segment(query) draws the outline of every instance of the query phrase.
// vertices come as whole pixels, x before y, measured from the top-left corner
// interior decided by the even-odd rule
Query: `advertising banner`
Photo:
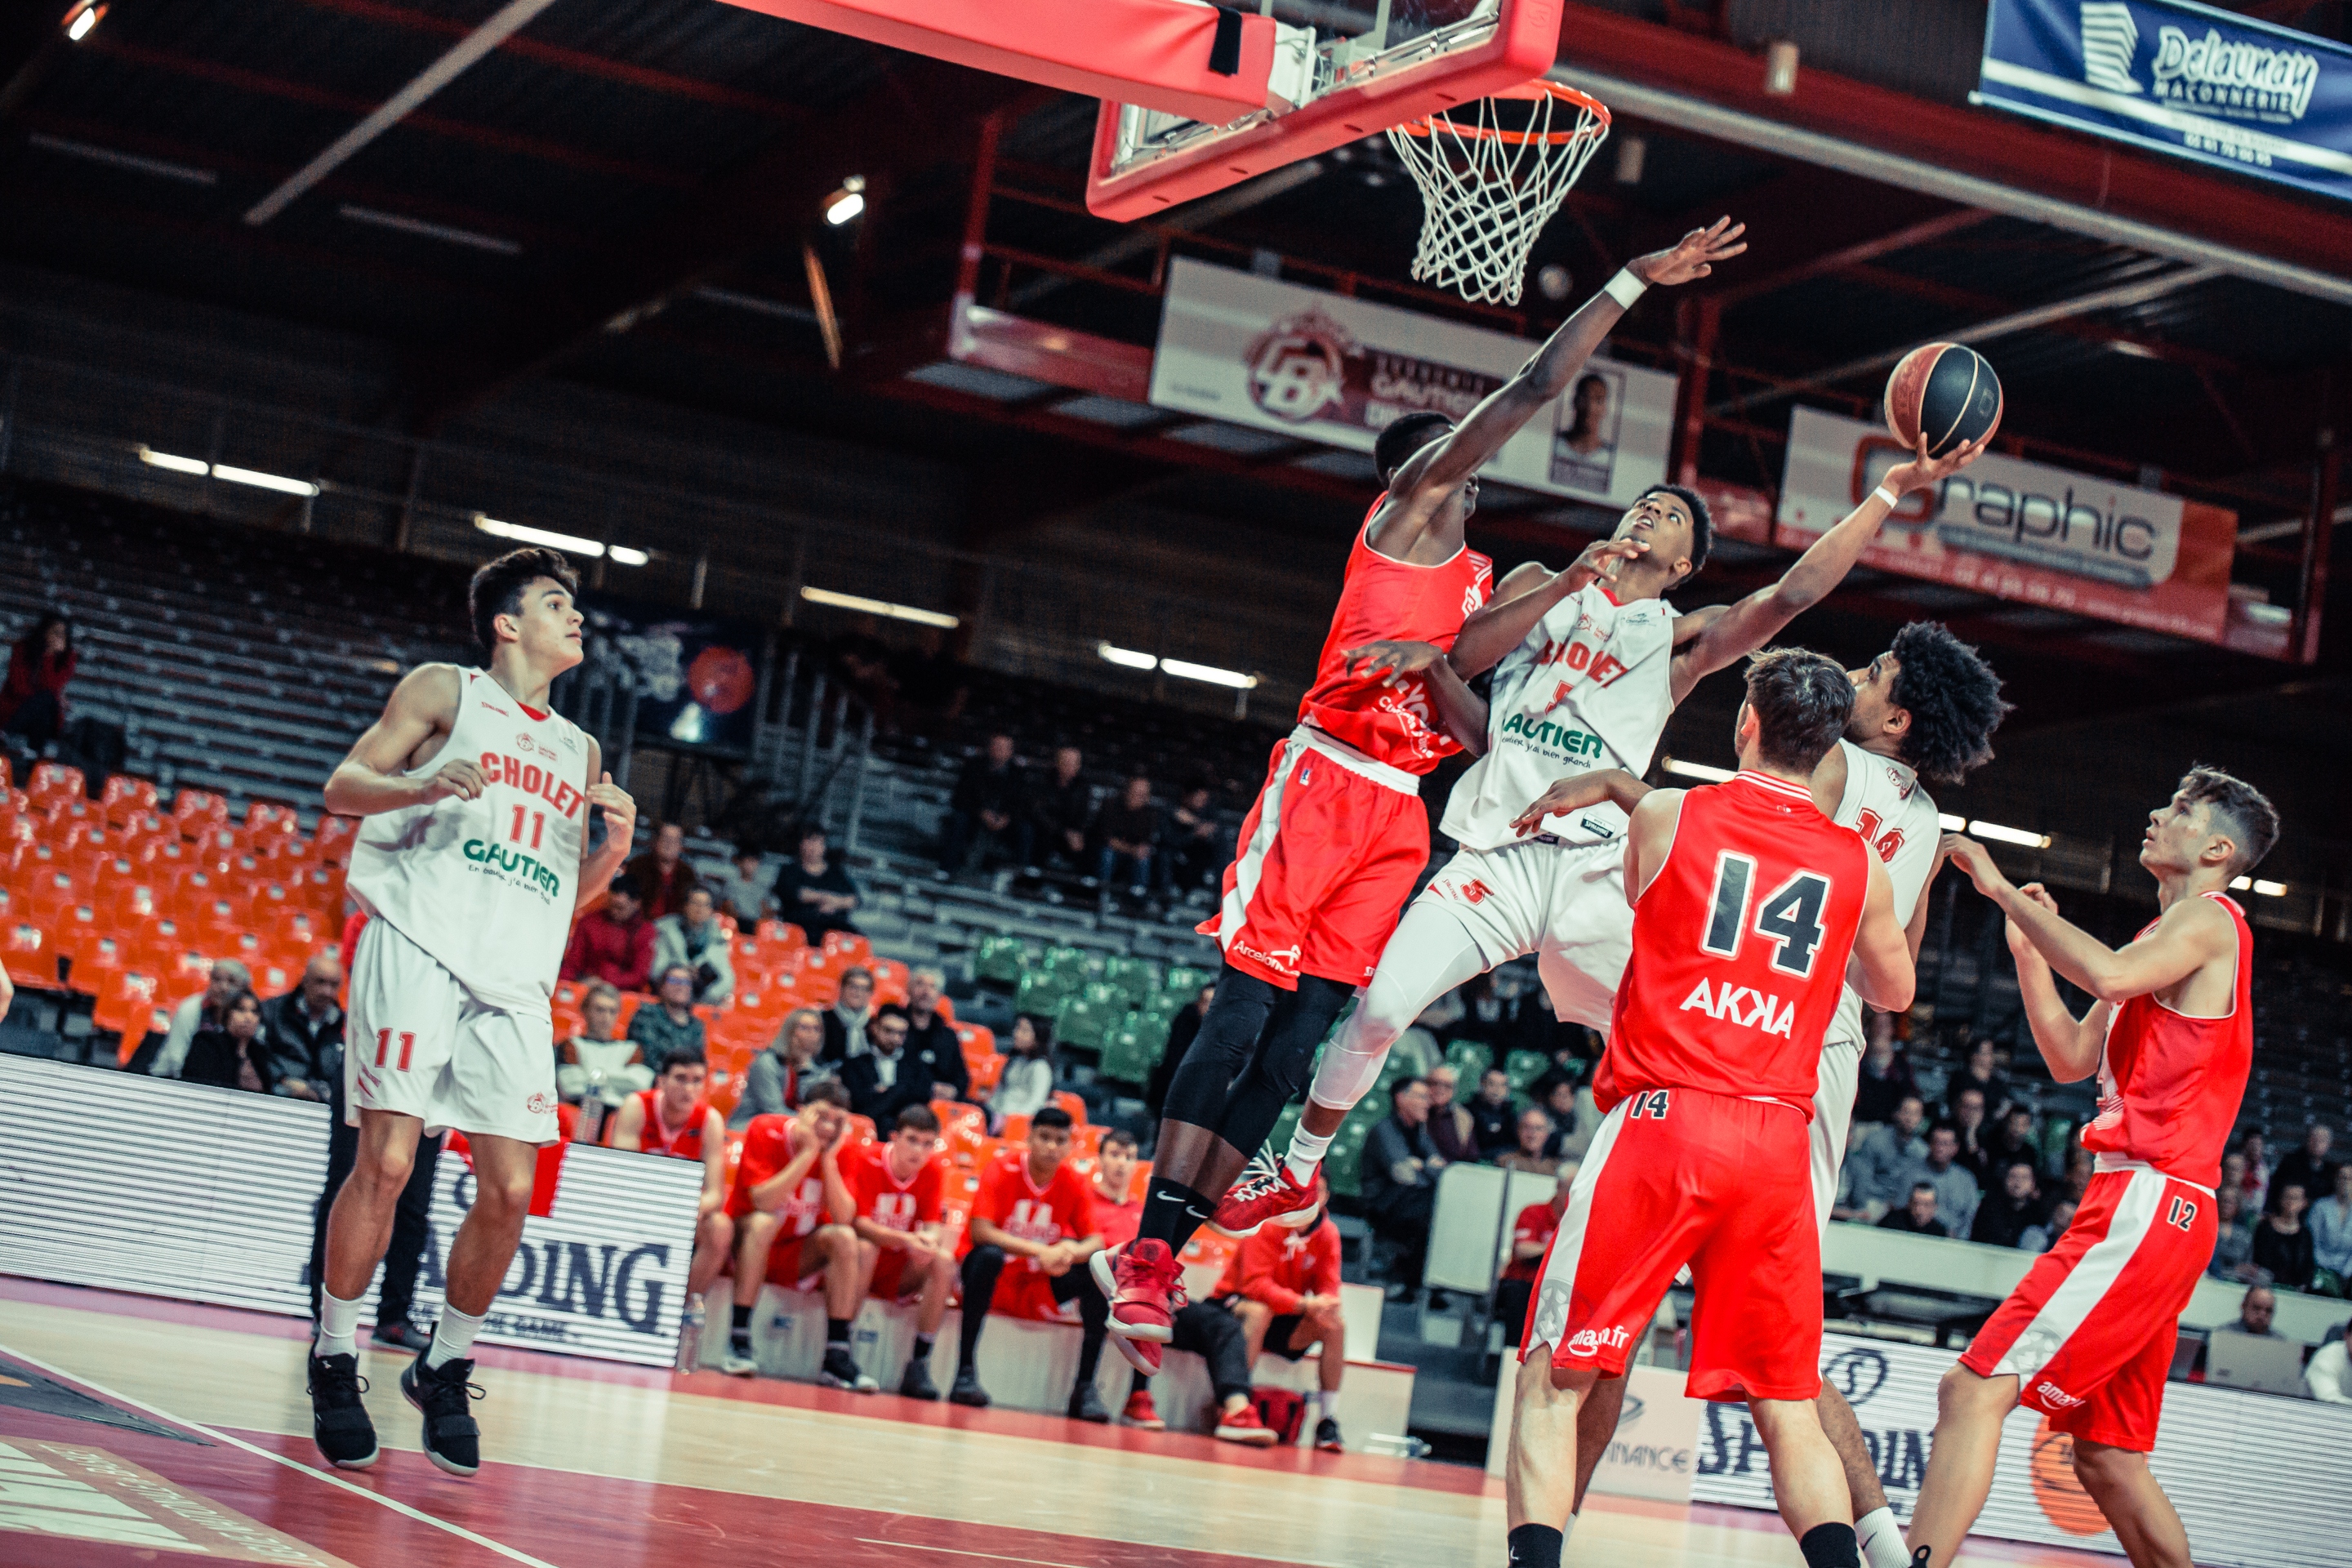
[[[2243,16],[2179,0],[1990,0],[1979,88],[1970,100],[2057,122],[2079,130],[2342,199],[2352,198],[2352,47]]]
[[[1931,492],[1913,492],[1892,514],[1862,561],[1872,566],[2011,600],[2209,642],[2226,641],[2231,610],[2229,582],[2236,539],[2237,514],[2228,510],[1990,452]],[[1793,412],[1774,542],[1799,550],[1850,512],[1907,453],[1883,427],[1801,406]]]
[[[1428,410],[1457,421],[1527,362],[1538,345],[1529,341],[1181,258],[1172,261],[1149,395],[1153,405],[1369,452],[1381,429],[1401,415]],[[1665,476],[1676,379],[1673,374],[1595,357],[1564,395],[1504,447],[1481,475],[1521,488],[1620,508]]]
[[[2166,1387],[2160,1434],[2149,1467],[2181,1514],[2200,1563],[2242,1568],[2330,1568],[2345,1560],[2339,1458],[2352,1442],[2352,1408],[2175,1382]],[[1822,1373],[1853,1405],[1895,1513],[1907,1521],[1916,1503],[1936,1419],[1937,1382],[1957,1358],[1954,1351],[1831,1333],[1823,1337]],[[1975,1530],[1981,1535],[2121,1554],[2122,1549],[2071,1468],[2071,1440],[2035,1412],[2019,1411],[2006,1424],[1991,1495]],[[1774,1507],[1764,1449],[1743,1405],[1707,1404],[1699,1427],[1692,1500],[1766,1509]]]
[[[634,676],[638,698],[637,739],[655,745],[704,747],[748,754],[752,738],[758,666],[764,633],[755,622],[703,615],[592,593],[581,604],[588,633],[583,674],[593,673],[601,663],[619,662]]]

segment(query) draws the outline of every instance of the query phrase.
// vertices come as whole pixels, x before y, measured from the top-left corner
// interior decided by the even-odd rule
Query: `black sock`
[[[934,1341],[931,1337],[919,1335],[914,1340],[911,1362],[916,1364],[927,1364],[933,1349]]]
[[[828,1317],[826,1342],[828,1351],[837,1346],[846,1350],[849,1342],[851,1320]]]
[[[1809,1568],[1861,1568],[1858,1538],[1853,1524],[1840,1522],[1820,1524],[1805,1533],[1799,1544]]]
[[[751,1305],[735,1304],[731,1309],[730,1344],[737,1350],[749,1349],[751,1321],[754,1309]]]
[[[1155,1178],[1150,1184],[1138,1234],[1139,1239],[1157,1239],[1167,1243],[1172,1251],[1180,1250],[1213,1211],[1215,1205],[1194,1189],[1175,1182]]]
[[[1519,1526],[1508,1532],[1507,1542],[1509,1568],[1559,1568],[1565,1533],[1559,1529],[1531,1523]]]

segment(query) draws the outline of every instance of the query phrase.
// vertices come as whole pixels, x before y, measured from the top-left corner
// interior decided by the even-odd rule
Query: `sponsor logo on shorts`
[[[2081,1405],[2085,1402],[2083,1398],[2065,1393],[2045,1378],[2036,1385],[2034,1392],[2037,1396],[2050,1405],[2062,1409],[2071,1409]]]
[[[1792,1032],[1794,1004],[1746,987],[1726,984],[1713,992],[1704,977],[1680,1005],[1680,1011],[1699,1010],[1718,1020],[1788,1038]]]
[[[1295,973],[1303,949],[1297,945],[1280,950],[1265,951],[1255,948],[1244,942],[1235,942],[1231,950],[1286,974]]]
[[[1597,1355],[1603,1347],[1613,1350],[1623,1348],[1630,1342],[1631,1334],[1625,1328],[1612,1325],[1605,1328],[1580,1330],[1569,1337],[1565,1348],[1566,1354],[1580,1356]]]
[[[1492,889],[1480,880],[1472,879],[1458,889],[1458,895],[1463,900],[1475,905],[1493,896]]]
[[[525,1111],[534,1117],[556,1114],[557,1103],[556,1098],[543,1091],[538,1091],[530,1096],[525,1103]]]

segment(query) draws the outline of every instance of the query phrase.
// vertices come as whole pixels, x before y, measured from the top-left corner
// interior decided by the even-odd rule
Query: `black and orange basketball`
[[[1893,436],[1907,448],[1916,451],[1923,429],[1927,435],[1928,456],[1940,457],[1998,428],[2003,407],[2002,391],[1995,372],[1985,358],[1966,345],[1940,342],[1921,346],[1906,354],[1890,374],[1885,395],[1885,421]]]

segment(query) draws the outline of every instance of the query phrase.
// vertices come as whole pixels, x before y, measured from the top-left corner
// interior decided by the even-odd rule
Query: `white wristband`
[[[1647,285],[1627,268],[1621,268],[1603,287],[1601,291],[1620,304],[1621,308],[1630,310],[1646,289]]]
[[[1874,497],[1884,500],[1891,510],[1900,505],[1901,498],[1882,483],[1873,492]]]

